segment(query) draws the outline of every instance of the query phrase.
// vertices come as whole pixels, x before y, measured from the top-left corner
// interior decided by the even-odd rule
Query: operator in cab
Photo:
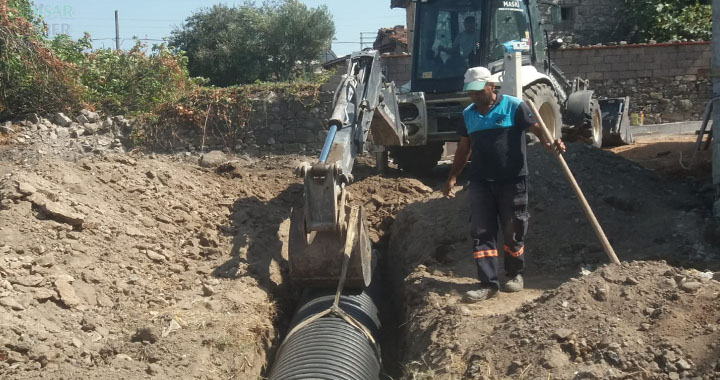
[[[448,54],[452,56],[461,57],[466,63],[479,39],[476,30],[476,20],[474,16],[467,16],[463,22],[464,30],[458,34],[453,42],[452,47],[440,47],[440,51]]]
[[[527,104],[522,99],[497,93],[489,70],[484,67],[473,67],[465,73],[464,88],[473,103],[463,111],[464,124],[457,133],[461,136],[450,173],[442,191],[446,197],[453,197],[457,176],[461,173],[467,162],[471,161],[468,175],[470,182],[469,193],[470,203],[472,248],[479,280],[479,289],[466,291],[463,300],[470,303],[482,301],[496,296],[500,289],[498,270],[499,255],[496,238],[501,227],[504,240],[504,268],[507,281],[503,289],[508,292],[519,292],[524,288],[525,250],[524,238],[528,228],[528,196],[527,179],[528,171],[525,132],[529,131],[538,137],[543,146],[549,151],[565,152],[565,146],[560,139],[553,141],[548,140]]]

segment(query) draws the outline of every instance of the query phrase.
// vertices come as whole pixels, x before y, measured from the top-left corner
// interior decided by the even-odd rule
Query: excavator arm
[[[348,68],[336,92],[326,140],[317,162],[300,164],[295,173],[304,179],[304,200],[302,208],[293,209],[288,250],[291,277],[296,284],[307,287],[321,287],[337,285],[341,275],[345,252],[350,248],[350,261],[344,281],[344,287],[359,288],[369,285],[375,260],[368,236],[363,211],[359,211],[357,218],[350,219],[346,188],[353,181],[352,170],[356,155],[364,151],[365,142],[371,134],[375,146],[401,146],[407,139],[404,125],[400,122],[394,84],[385,82],[382,72],[377,51],[366,50],[353,53],[348,61]],[[347,233],[352,228],[354,233]]]

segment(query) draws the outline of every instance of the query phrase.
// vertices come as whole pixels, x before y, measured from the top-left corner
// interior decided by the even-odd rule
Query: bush
[[[74,69],[75,75],[83,89],[86,101],[112,114],[133,114],[154,111],[160,104],[176,102],[193,84],[189,78],[186,66],[187,60],[185,56],[172,54],[165,45],[153,46],[151,55],[145,54],[143,45],[139,43],[127,52],[120,52],[109,49],[98,50],[88,54],[82,54]]]
[[[37,112],[69,111],[80,106],[82,102],[82,91],[68,74],[69,65],[57,57],[45,44],[37,23],[32,23],[29,19],[34,20],[31,14],[28,2],[20,0],[14,1],[0,0],[0,62],[0,118],[6,118],[16,115]]]
[[[709,0],[682,0],[673,2],[662,0],[624,0],[626,9],[625,13],[626,17],[625,22],[629,29],[628,40],[635,42],[644,42],[651,39],[661,42],[666,42],[672,40],[691,39],[712,40],[712,15],[711,4]]]
[[[186,20],[182,28],[174,31],[169,45],[179,51],[185,51],[189,58],[190,75],[208,78],[212,85],[225,86],[271,80],[293,80],[308,70],[310,63],[318,58],[322,52],[329,48],[334,31],[334,26],[330,15],[325,5],[312,9],[296,0],[285,0],[265,3],[261,8],[249,3],[233,7],[218,5],[197,12]]]

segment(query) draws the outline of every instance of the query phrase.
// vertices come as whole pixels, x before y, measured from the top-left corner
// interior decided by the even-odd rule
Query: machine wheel
[[[560,107],[557,96],[555,92],[550,85],[543,83],[537,83],[523,90],[523,96],[524,100],[533,102],[545,124],[549,130],[554,139],[558,139],[562,137],[562,116],[560,111]]]
[[[435,167],[442,156],[444,149],[444,143],[429,143],[428,145],[418,146],[394,147],[390,153],[395,163],[401,169],[415,175],[427,175],[430,170]]]
[[[583,136],[586,137],[587,142],[598,148],[602,147],[603,141],[603,134],[604,134],[602,122],[602,115],[598,101],[593,99],[590,106],[590,113],[585,115],[585,121],[581,128]]]

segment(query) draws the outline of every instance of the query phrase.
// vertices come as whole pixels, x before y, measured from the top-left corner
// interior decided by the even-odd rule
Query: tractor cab
[[[469,67],[486,66],[493,72],[501,71],[503,63],[503,43],[512,40],[527,39],[531,46],[531,51],[527,52],[522,64],[534,64],[539,61],[541,67],[544,56],[544,47],[542,43],[531,43],[535,41],[541,41],[539,23],[530,20],[537,20],[537,6],[529,6],[529,0],[416,0],[411,91],[431,93],[454,93],[462,90],[464,73]]]

